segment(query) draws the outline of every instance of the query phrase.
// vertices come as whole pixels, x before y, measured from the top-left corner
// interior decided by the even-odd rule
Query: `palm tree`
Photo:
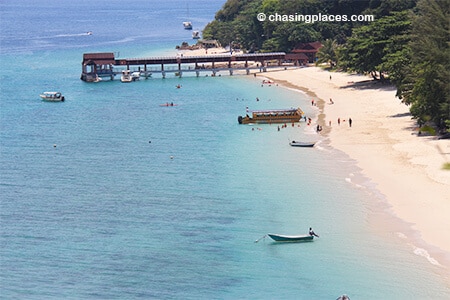
[[[324,62],[329,64],[331,68],[335,67],[337,62],[337,57],[336,50],[338,46],[336,40],[335,40],[328,39],[324,41],[323,46],[319,50],[317,54],[318,59],[316,63],[324,63]]]

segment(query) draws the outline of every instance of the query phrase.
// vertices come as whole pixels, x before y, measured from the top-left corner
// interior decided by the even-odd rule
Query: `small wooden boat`
[[[315,142],[307,142],[295,141],[291,141],[289,144],[294,147],[313,147],[315,144]]]
[[[60,93],[62,92],[43,92],[40,96],[43,101],[56,102],[61,102],[65,100],[64,96]]]
[[[266,234],[275,241],[278,242],[304,242],[313,241],[314,237],[315,236],[309,235],[303,235],[291,236],[275,234],[270,234]]]
[[[164,107],[168,107],[177,106],[177,104],[171,103],[164,103],[166,104],[161,104],[158,106]]]

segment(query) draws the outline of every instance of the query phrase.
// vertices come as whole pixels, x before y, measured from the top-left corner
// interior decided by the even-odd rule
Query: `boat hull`
[[[44,101],[51,102],[61,102],[65,100],[65,97],[59,92],[45,92],[42,94],[40,94],[40,98]]]
[[[308,235],[290,236],[275,234],[268,234],[268,236],[277,242],[308,242],[313,241],[314,237],[315,236]]]
[[[293,142],[295,141],[291,142],[290,141],[290,145],[294,147],[314,147],[315,143],[298,142]]]

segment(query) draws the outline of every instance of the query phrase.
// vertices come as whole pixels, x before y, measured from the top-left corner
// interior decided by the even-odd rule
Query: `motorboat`
[[[130,75],[130,70],[123,70],[122,73],[121,78],[121,82],[125,83],[132,82],[133,80],[131,73]]]
[[[200,39],[200,32],[196,30],[192,32],[192,38],[195,39]]]
[[[192,22],[188,21],[184,21],[186,22],[183,22],[184,29],[188,30],[192,30],[193,26],[192,28]]]
[[[132,79],[132,81],[138,81],[140,78],[140,72],[136,71],[137,72],[133,72],[131,75]]]
[[[54,102],[61,102],[65,100],[65,97],[60,93],[62,92],[43,92],[40,96],[43,101]]]

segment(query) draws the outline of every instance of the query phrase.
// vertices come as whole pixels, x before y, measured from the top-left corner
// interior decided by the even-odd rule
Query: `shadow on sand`
[[[395,86],[391,84],[388,82],[383,82],[376,80],[367,80],[363,81],[355,82],[352,81],[348,82],[347,85],[340,87],[342,89],[346,89],[350,88],[362,90],[369,89],[377,89],[387,91],[394,91],[396,90]]]

